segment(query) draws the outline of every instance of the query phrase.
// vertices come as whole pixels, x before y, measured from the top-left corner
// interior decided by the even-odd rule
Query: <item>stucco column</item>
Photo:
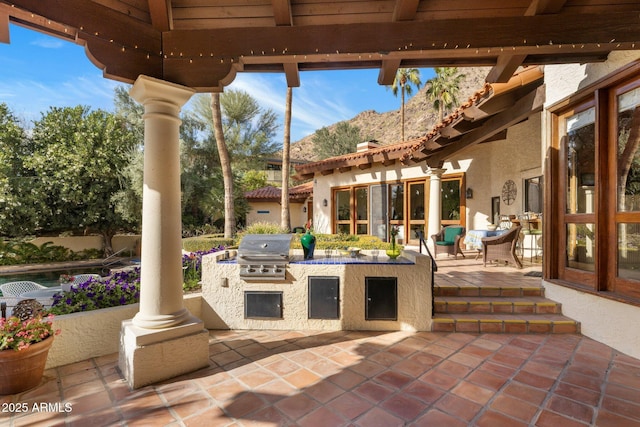
[[[441,228],[441,178],[446,170],[439,168],[429,168],[426,174],[430,177],[429,184],[429,212],[427,226],[425,237],[430,236],[439,232]]]
[[[179,147],[180,109],[196,91],[192,89],[145,76],[139,76],[129,94],[144,106],[144,176],[142,221],[141,290],[139,311],[133,319],[133,325],[149,329],[165,328],[180,324],[188,318],[189,314],[183,304],[181,245],[181,212]]]

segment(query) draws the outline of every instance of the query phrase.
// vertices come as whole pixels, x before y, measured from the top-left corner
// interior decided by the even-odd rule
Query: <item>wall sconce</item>
[[[473,190],[471,188],[467,188],[466,191],[466,198],[468,199],[472,199],[473,197]]]
[[[328,201],[329,200],[325,199],[323,201],[323,206],[326,207],[328,206]]]
[[[306,213],[307,211],[306,205],[305,207],[304,205],[302,209],[303,213]]]

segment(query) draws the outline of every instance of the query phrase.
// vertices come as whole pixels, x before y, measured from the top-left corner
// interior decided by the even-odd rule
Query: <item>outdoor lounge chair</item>
[[[73,275],[73,279],[72,284],[81,284],[87,282],[92,279],[96,280],[97,281],[101,281],[102,277],[100,275],[96,274],[76,274],[78,275]]]
[[[460,243],[464,237],[465,233],[465,228],[460,226],[448,226],[443,228],[440,232],[431,236],[434,244],[434,257],[437,257],[438,253],[442,253],[446,252],[449,256],[453,254],[456,258],[458,253],[465,257],[460,247]]]
[[[517,226],[512,228],[504,234],[498,236],[482,238],[483,250],[483,262],[485,267],[488,260],[490,261],[501,261],[514,263],[518,268],[522,268],[522,264],[516,253],[516,247],[520,236],[521,226]]]
[[[16,281],[14,282],[8,282],[0,285],[0,289],[4,297],[19,297],[23,293],[27,292],[41,289],[45,289],[46,287],[35,282],[29,281]]]

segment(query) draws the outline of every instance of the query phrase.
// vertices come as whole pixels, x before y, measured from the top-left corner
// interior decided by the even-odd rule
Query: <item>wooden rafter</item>
[[[172,23],[171,10],[171,0],[148,0],[149,10],[152,25],[156,30],[161,31],[170,31],[173,27]]]
[[[401,59],[393,59],[383,60],[378,77],[378,82],[380,85],[389,86],[393,84],[398,69],[401,63]]]
[[[416,17],[417,9],[418,11],[419,0],[396,0],[396,1],[392,18],[392,21],[405,21],[412,20]]]
[[[289,0],[272,0],[274,15],[275,24],[278,26],[289,26],[293,25],[293,21],[291,9],[291,5]]]
[[[430,166],[440,164],[447,159],[453,154],[470,147],[488,140],[501,132],[518,123],[526,119],[532,114],[542,110],[545,97],[545,86],[541,85],[531,92],[517,101],[511,108],[493,116],[487,119],[480,127],[432,154],[428,153],[427,164]]]
[[[300,80],[298,67],[297,63],[283,63],[288,88],[289,87],[300,87]]]
[[[527,55],[502,54],[497,59],[496,64],[490,71],[486,77],[485,81],[489,83],[500,83],[508,81],[515,72],[525,61]],[[558,13],[564,6],[567,0],[532,0],[526,11],[524,16],[530,16],[539,15],[547,13]]]
[[[0,9],[0,42],[5,43],[10,43],[9,22],[9,15],[5,13],[3,13]]]

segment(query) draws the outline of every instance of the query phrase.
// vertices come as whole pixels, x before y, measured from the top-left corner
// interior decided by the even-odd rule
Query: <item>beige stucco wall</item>
[[[247,214],[246,219],[246,224],[249,225],[259,222],[265,222],[280,225],[281,211],[281,204],[277,202],[249,202],[250,210]],[[305,204],[297,203],[290,203],[290,216],[291,228],[300,227],[304,227],[305,223],[307,220],[307,213],[302,211]]]
[[[431,288],[430,257],[407,250],[402,255],[413,264],[390,263],[370,264],[289,264],[285,281],[246,281],[239,278],[239,264],[221,264],[217,262],[221,255],[213,254],[203,257],[203,279],[202,294],[206,303],[203,309],[202,317],[208,329],[265,329],[288,330],[390,330],[426,331],[431,329]],[[398,320],[365,320],[365,277],[397,277]],[[340,284],[340,319],[308,319],[308,280],[309,276],[325,276],[338,277]],[[283,319],[244,319],[244,291],[278,291],[283,293]],[[381,260],[387,255],[380,255]]]
[[[58,316],[55,317],[53,325],[55,329],[61,329],[61,334],[55,337],[53,345],[49,353],[46,366],[47,369],[81,361],[92,358],[119,352],[121,325],[123,320],[130,319],[138,312],[139,304],[132,304],[124,306]],[[202,312],[201,306],[202,299],[200,294],[189,294],[184,297],[184,306],[195,316],[199,318]]]
[[[463,152],[458,158],[466,160],[469,164],[466,171],[467,187],[473,189],[473,199],[467,199],[467,229],[484,229],[488,223],[487,218],[491,216],[491,197],[501,197],[503,184],[508,180],[515,181],[517,192],[515,201],[509,205],[500,200],[500,213],[504,215],[519,215],[525,212],[524,185],[524,180],[542,175],[541,118],[541,114],[535,114],[526,121],[509,128],[506,140],[501,140],[475,146]]]
[[[640,334],[636,325],[640,324],[640,308],[548,282],[544,282],[547,297],[561,303],[564,314],[580,322],[582,334],[594,339],[636,358],[640,358]],[[640,51],[615,51],[610,54],[607,61],[602,63],[584,64],[549,65],[545,66],[546,108],[568,97],[577,91],[611,73],[640,58]],[[543,145],[545,149],[551,146],[551,136],[550,113],[545,113],[543,127]]]
[[[640,358],[640,336],[637,325],[640,325],[640,307],[626,304],[544,281],[545,297],[561,303],[563,314],[581,323],[581,333],[586,336],[612,347],[635,358]]]

